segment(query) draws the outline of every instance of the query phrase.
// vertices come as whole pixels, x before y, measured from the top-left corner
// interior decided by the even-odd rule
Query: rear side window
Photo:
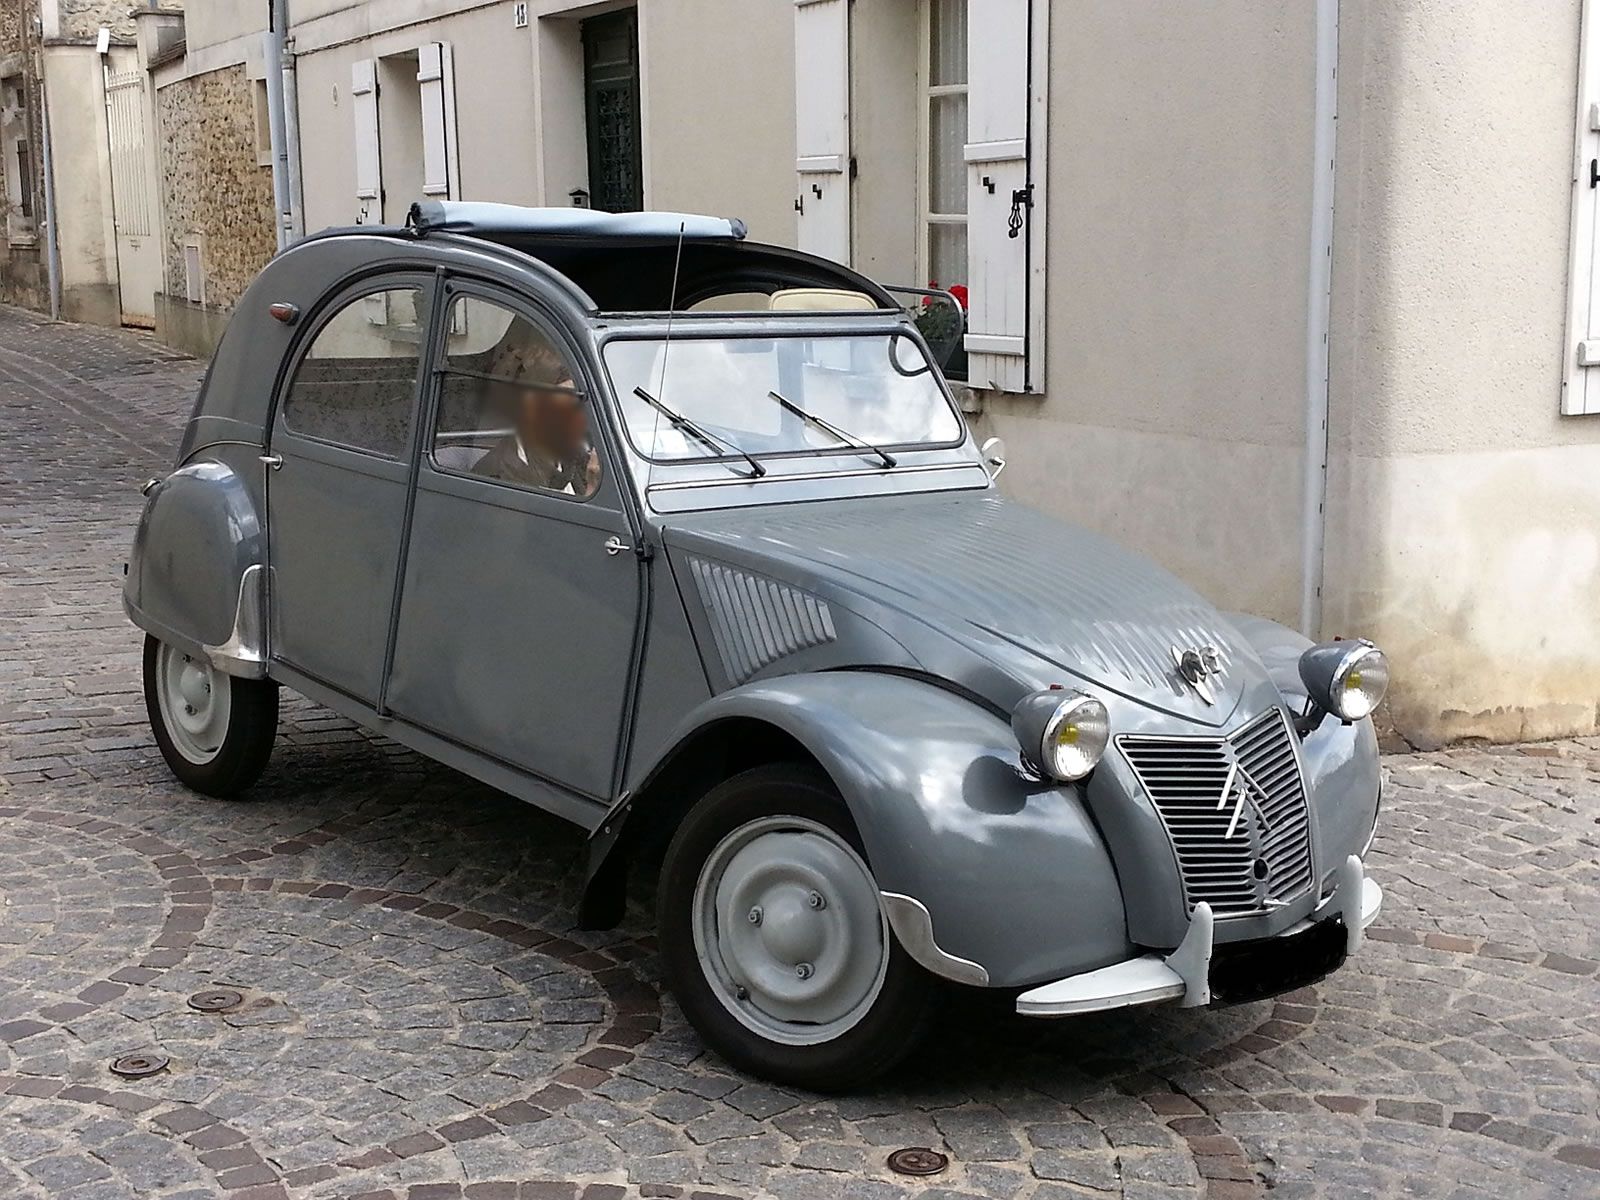
[[[397,460],[405,454],[416,392],[420,355],[418,311],[421,289],[407,287],[375,291],[348,302],[320,329],[296,369],[283,404],[283,423],[293,433]]]

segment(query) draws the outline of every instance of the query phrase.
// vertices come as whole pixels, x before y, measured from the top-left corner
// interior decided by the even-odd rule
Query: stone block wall
[[[202,234],[206,308],[229,309],[276,249],[270,168],[257,163],[251,83],[242,64],[170,83],[157,91],[157,116],[162,147],[162,180],[167,235],[165,283],[168,296],[179,301],[185,296],[184,241],[189,235]]]
[[[60,22],[59,36],[65,39],[94,38],[102,27],[109,29],[114,39],[131,42],[135,35],[135,23],[128,0],[59,0]]]

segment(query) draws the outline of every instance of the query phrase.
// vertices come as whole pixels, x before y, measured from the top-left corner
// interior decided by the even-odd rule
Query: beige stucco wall
[[[157,117],[163,150],[161,187],[166,229],[165,287],[169,297],[185,296],[184,240],[197,233],[202,237],[207,307],[230,308],[276,250],[270,168],[257,164],[251,84],[243,64],[169,83],[157,92]]]
[[[979,428],[1006,437],[1011,457],[1002,482],[1011,494],[1116,537],[1173,570],[1224,607],[1297,621],[1314,63],[1313,6],[1237,0],[1190,6],[1140,0],[1112,5],[1072,0],[1051,5],[1047,395],[991,401]]]
[[[53,146],[63,316],[69,319],[117,325],[119,314],[110,170],[100,58],[90,46],[53,46],[42,56]],[[113,70],[126,70],[131,63],[132,50],[113,52]]]
[[[653,208],[707,212],[744,218],[754,238],[784,243],[795,240],[793,4],[762,0],[645,0],[640,4],[646,204]]]
[[[402,52],[430,41],[450,42],[454,64],[462,199],[540,204],[537,175],[538,141],[534,117],[534,82],[531,31],[512,29],[511,3],[501,3],[302,53],[296,60],[306,230],[313,231],[332,225],[348,225],[355,219],[354,128],[349,97],[352,62]],[[388,192],[388,219],[401,220],[414,197]],[[320,36],[338,36],[325,26]]]
[[[1579,13],[1579,0],[1543,0],[1533,7],[1510,0],[1411,0],[1399,5],[1346,0],[1342,7],[1332,384],[1327,611],[1329,626],[1368,633],[1390,649],[1397,675],[1393,712],[1399,730],[1424,744],[1464,735],[1512,738],[1594,731],[1600,698],[1600,417],[1560,417]]]

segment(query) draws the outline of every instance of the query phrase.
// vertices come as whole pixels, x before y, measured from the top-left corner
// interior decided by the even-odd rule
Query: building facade
[[[276,229],[398,221],[419,196],[712,212],[745,218],[753,236],[844,259],[884,282],[952,290],[966,303],[964,339],[951,363],[978,431],[1009,442],[1008,491],[1148,553],[1228,608],[1268,615],[1322,636],[1369,636],[1390,650],[1396,672],[1390,718],[1415,743],[1595,733],[1600,726],[1600,364],[1600,305],[1592,305],[1599,183],[1600,0],[1450,0],[1169,3],[1068,0],[287,0],[287,129],[272,139],[267,0],[192,0],[182,35],[138,39],[158,145],[159,282],[154,307],[162,336],[200,351],[215,342],[233,300],[276,245]],[[274,152],[294,182],[274,198]]]

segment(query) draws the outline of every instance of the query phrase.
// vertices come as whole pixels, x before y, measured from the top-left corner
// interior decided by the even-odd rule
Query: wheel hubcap
[[[833,829],[803,818],[775,817],[748,823],[725,837],[705,860],[695,894],[694,937],[703,970],[722,1004],[745,1025],[765,1037],[788,1044],[812,1044],[836,1038],[860,1021],[880,992],[888,963],[888,932],[871,874],[859,855]]]
[[[187,759],[198,764],[207,763],[216,756],[226,735],[230,707],[227,681],[205,660],[162,644],[157,653],[157,692],[161,714],[168,733],[176,749]]]

